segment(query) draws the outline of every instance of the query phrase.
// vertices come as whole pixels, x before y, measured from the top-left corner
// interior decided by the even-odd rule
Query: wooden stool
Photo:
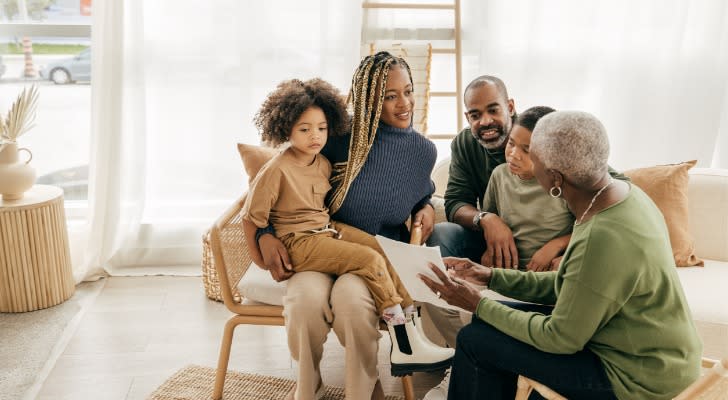
[[[50,307],[61,303],[66,300],[74,293],[75,287],[71,266],[62,189],[46,185],[35,185],[19,200],[0,200],[0,312],[27,312]]]

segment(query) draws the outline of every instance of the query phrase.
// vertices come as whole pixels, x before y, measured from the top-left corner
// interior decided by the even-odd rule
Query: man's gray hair
[[[533,131],[530,147],[531,151],[535,152],[546,168],[559,171],[568,179],[578,185],[589,185],[604,175],[608,168],[609,142],[605,127],[596,117],[588,113],[579,111],[557,111],[544,116],[537,123]]]

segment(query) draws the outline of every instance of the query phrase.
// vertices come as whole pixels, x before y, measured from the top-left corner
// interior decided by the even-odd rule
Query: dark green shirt
[[[621,399],[670,399],[699,377],[702,345],[696,331],[677,273],[664,218],[652,201],[640,188],[630,184],[630,193],[624,200],[598,213],[585,223],[574,227],[572,237],[558,271],[542,273],[524,272],[516,270],[494,269],[490,288],[504,295],[521,300],[555,305],[551,315],[515,310],[497,302],[483,298],[476,309],[477,316],[506,334],[546,352],[568,355],[587,348],[600,358],[617,397]]]
[[[469,127],[462,130],[453,140],[451,144],[451,160],[449,168],[449,175],[445,197],[445,211],[448,221],[452,221],[457,210],[464,205],[471,205],[477,208],[483,204],[483,198],[493,170],[499,165],[505,162],[504,149],[496,150],[487,150],[474,138]]]

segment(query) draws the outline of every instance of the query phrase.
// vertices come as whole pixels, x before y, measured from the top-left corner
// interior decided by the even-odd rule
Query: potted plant
[[[26,148],[18,148],[16,139],[33,127],[38,96],[38,89],[34,85],[22,91],[5,116],[0,113],[0,194],[3,200],[19,200],[25,192],[33,186],[36,176],[34,168],[28,164],[32,158],[32,153]],[[19,151],[26,151],[29,158],[25,161],[19,161]]]

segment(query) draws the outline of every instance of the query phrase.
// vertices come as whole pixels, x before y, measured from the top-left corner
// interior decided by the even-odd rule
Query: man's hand
[[[436,275],[442,284],[424,275],[420,274],[417,276],[435,293],[437,293],[438,297],[450,304],[471,312],[475,311],[482,297],[479,290],[469,283],[457,278],[452,278],[430,262],[429,267]]]
[[[435,213],[434,209],[430,204],[426,204],[423,208],[418,211],[415,215],[412,222],[414,226],[419,224],[422,229],[422,239],[420,244],[425,243],[432,233],[434,228]]]
[[[526,266],[528,270],[538,272],[552,270],[552,261],[556,259],[562,250],[561,247],[551,242],[548,242],[534,253],[530,261]]]
[[[466,258],[444,257],[443,262],[450,276],[452,276],[480,286],[486,286],[489,284],[492,274],[492,269],[478,264]]]
[[[294,274],[287,250],[281,241],[272,234],[265,234],[259,237],[258,243],[263,259],[264,266],[270,273],[274,280],[280,282],[288,279]]]
[[[480,222],[487,248],[481,259],[481,265],[492,266],[499,268],[506,268],[510,269],[518,267],[518,257],[517,250],[511,229],[507,226],[499,216],[490,212],[482,218]]]

